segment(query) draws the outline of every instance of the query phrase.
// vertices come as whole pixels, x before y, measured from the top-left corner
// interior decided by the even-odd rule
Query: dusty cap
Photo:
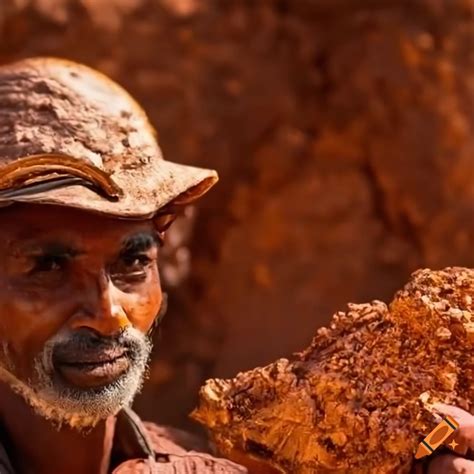
[[[0,67],[0,206],[18,202],[61,205],[124,218],[147,218],[171,204],[182,205],[190,203],[205,193],[218,180],[216,171],[175,164],[164,160],[156,140],[156,135],[143,110],[126,91],[105,76],[83,65],[55,58],[32,58]]]

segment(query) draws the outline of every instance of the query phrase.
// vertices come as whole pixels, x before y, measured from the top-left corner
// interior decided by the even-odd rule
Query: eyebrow
[[[120,252],[121,255],[128,254],[144,252],[155,246],[159,246],[161,242],[158,236],[153,232],[141,232],[128,237],[124,241],[122,248]]]
[[[57,242],[44,242],[46,243],[36,244],[37,243],[25,247],[21,250],[23,254],[29,257],[33,257],[42,255],[46,255],[59,256],[69,258],[73,258],[84,253],[79,250],[63,243]]]
[[[67,258],[72,258],[85,254],[81,250],[61,242],[48,241],[43,243],[33,242],[28,242],[13,250],[13,255],[22,255],[31,258],[42,256],[55,256]],[[146,252],[154,246],[160,246],[161,242],[159,236],[154,232],[140,232],[127,237],[124,241],[120,251],[120,255],[128,255],[136,253]]]

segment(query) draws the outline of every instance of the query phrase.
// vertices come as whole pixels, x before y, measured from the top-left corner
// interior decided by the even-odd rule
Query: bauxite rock
[[[319,329],[309,348],[290,359],[281,359],[270,365],[239,374],[232,380],[209,380],[201,390],[199,407],[194,413],[194,418],[206,425],[222,454],[232,457],[249,466],[256,463],[260,468],[275,468],[274,472],[303,473],[410,473],[417,445],[440,421],[430,410],[430,403],[437,401],[453,404],[473,413],[474,407],[473,323],[474,271],[462,268],[449,268],[441,271],[421,270],[415,273],[404,289],[398,292],[389,306],[377,300],[367,304],[349,304],[348,311],[335,314],[329,327]]]

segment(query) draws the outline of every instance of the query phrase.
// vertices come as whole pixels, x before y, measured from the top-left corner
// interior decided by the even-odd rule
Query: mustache
[[[113,358],[124,355],[133,360],[139,358],[148,342],[147,337],[135,330],[128,328],[122,332],[113,336],[103,336],[92,330],[85,328],[80,328],[69,334],[63,335],[58,342],[51,341],[50,352],[53,360],[75,362],[90,358],[98,358],[102,356]]]

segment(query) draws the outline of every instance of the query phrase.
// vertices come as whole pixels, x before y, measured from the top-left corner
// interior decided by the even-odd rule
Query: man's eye
[[[111,274],[117,277],[122,277],[141,278],[146,276],[146,270],[152,260],[146,255],[142,254],[138,255],[127,255],[122,257],[111,269]]]
[[[149,264],[151,261],[149,257],[145,255],[135,255],[133,256],[127,256],[122,259],[124,266],[133,271],[133,269],[141,269]]]
[[[36,257],[31,273],[35,273],[54,272],[59,271],[64,269],[67,263],[67,258],[62,256],[57,256],[45,255],[43,256]]]

